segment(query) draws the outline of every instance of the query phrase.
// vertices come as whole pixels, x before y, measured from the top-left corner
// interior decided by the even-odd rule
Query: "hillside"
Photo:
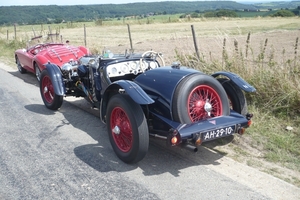
[[[253,5],[248,5],[230,1],[203,1],[193,2],[168,1],[164,2],[139,3],[119,4],[109,4],[87,5],[61,6],[54,5],[44,6],[0,6],[0,25],[10,25],[15,23],[20,24],[35,24],[46,23],[50,20],[81,21],[86,21],[110,17],[122,17],[136,15],[145,16],[150,13],[167,14],[188,13],[196,11],[203,12],[203,11],[220,9],[239,10],[247,9],[251,10],[256,9]]]
[[[294,9],[298,7],[299,5],[300,7],[300,1],[298,0],[296,1],[281,1],[271,2],[273,1],[269,2],[259,3],[254,4],[255,7],[259,9]]]

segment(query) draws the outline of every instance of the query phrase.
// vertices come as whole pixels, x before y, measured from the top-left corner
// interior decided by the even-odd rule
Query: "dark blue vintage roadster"
[[[110,53],[94,56],[85,56],[79,59],[79,62],[71,62],[64,64],[61,68],[54,64],[48,63],[45,70],[41,71],[40,82],[40,90],[43,101],[46,107],[52,110],[56,110],[60,108],[63,102],[63,97],[70,96],[83,97],[100,111],[100,118],[106,125],[111,144],[117,156],[126,163],[134,163],[142,160],[148,151],[149,141],[149,136],[165,139],[168,145],[188,148],[196,152],[197,146],[204,142],[232,135],[236,133],[243,134],[246,128],[250,126],[252,115],[248,113],[244,92],[254,92],[255,88],[250,85],[236,74],[223,71],[208,75],[196,70],[175,63],[171,66],[165,66],[162,55],[153,51],[148,51],[142,54],[126,53],[117,56]]]

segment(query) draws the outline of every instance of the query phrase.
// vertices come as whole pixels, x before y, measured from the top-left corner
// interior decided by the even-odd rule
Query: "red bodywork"
[[[77,47],[62,43],[48,43],[44,44],[38,44],[34,46],[30,47],[26,49],[19,49],[15,51],[16,60],[18,59],[20,63],[23,68],[30,72],[35,73],[35,66],[38,66],[41,72],[45,68],[45,64],[50,63],[48,62],[58,65],[60,68],[64,64],[70,62],[76,62],[80,58],[85,55],[89,55],[89,50],[82,46]]]

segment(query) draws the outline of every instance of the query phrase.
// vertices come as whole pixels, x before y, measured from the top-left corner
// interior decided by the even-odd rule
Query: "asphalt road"
[[[97,111],[89,108],[84,100],[72,98],[65,100],[60,110],[56,112],[48,110],[43,104],[34,75],[28,74],[21,74],[13,68],[0,63],[0,184],[0,200],[25,199],[143,199],[227,199],[233,200],[248,199],[298,199],[300,195],[300,189],[283,181],[222,156],[202,146],[196,154],[187,150],[165,147],[163,142],[151,139],[149,151],[146,157],[139,163],[132,165],[125,164],[118,159],[111,148],[107,134],[105,125],[100,122]]]

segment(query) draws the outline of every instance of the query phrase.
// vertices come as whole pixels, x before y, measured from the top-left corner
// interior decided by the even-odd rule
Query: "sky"
[[[116,0],[112,1],[94,0],[41,0],[43,1],[37,0],[0,0],[0,6],[16,6],[35,5],[82,5],[101,4],[122,4],[126,3],[145,2],[151,2],[170,1],[200,1],[198,0]],[[236,0],[234,1],[241,2],[254,2],[254,3],[259,2],[263,2],[270,1],[268,2],[275,1],[285,1],[283,0]]]

